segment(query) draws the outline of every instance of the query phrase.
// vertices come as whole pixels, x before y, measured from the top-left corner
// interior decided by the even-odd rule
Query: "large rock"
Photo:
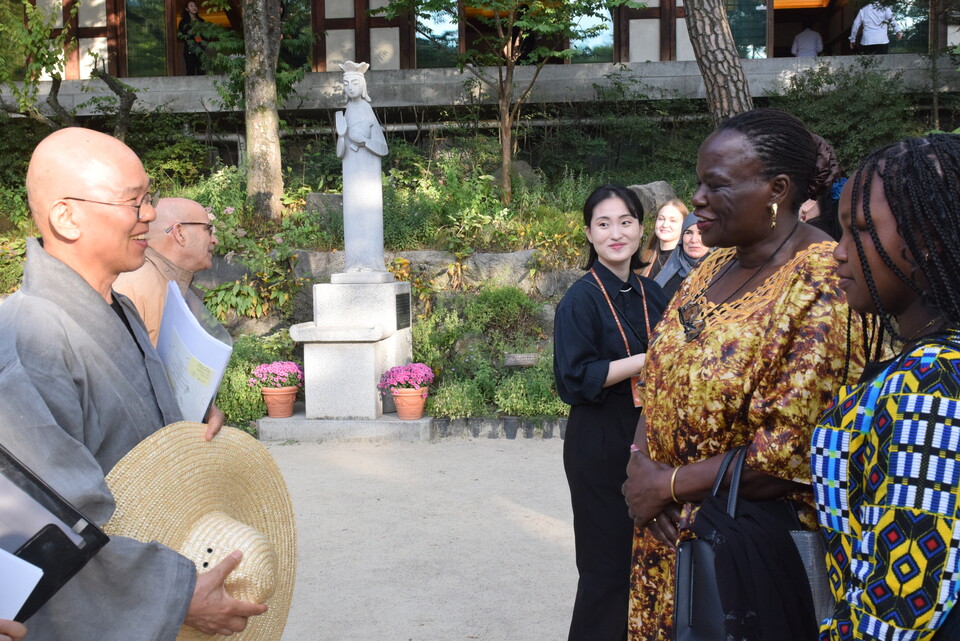
[[[342,220],[343,214],[343,198],[341,194],[318,193],[308,193],[305,199],[305,210],[308,212],[317,212],[321,214],[321,219],[325,221],[330,221],[338,219]]]
[[[543,298],[559,300],[574,282],[584,275],[583,270],[577,269],[567,269],[569,270],[550,271],[541,273],[537,281],[537,291]]]
[[[659,206],[669,200],[676,198],[676,193],[670,184],[664,181],[657,181],[641,185],[630,185],[628,188],[635,192],[640,200],[644,210],[645,218],[649,219],[653,219]]]
[[[410,263],[409,267],[412,275],[422,274],[426,276],[431,286],[437,290],[448,289],[452,284],[451,271],[451,266],[455,263],[456,259],[452,253],[444,251],[426,250],[416,251],[386,252],[386,259],[388,266],[397,258],[406,259]]]
[[[540,174],[526,161],[513,159],[511,163],[511,177],[513,183],[522,182],[531,188],[539,186],[540,182]],[[499,185],[503,169],[502,167],[498,167],[493,174]]]
[[[206,289],[211,289],[224,283],[240,280],[246,275],[252,275],[249,268],[232,255],[223,256],[214,254],[211,269],[201,271],[196,273],[193,284]]]
[[[307,278],[317,283],[329,283],[331,274],[343,272],[344,266],[344,253],[339,251],[329,252],[297,251],[297,259],[294,264],[294,272],[297,277]]]
[[[466,284],[473,286],[485,285],[518,287],[526,293],[532,293],[536,287],[530,274],[534,266],[534,250],[523,250],[525,251],[498,254],[486,253],[473,254],[464,261],[463,279]]]

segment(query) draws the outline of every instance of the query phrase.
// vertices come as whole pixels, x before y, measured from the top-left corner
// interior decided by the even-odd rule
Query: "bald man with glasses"
[[[200,203],[184,198],[163,198],[158,201],[155,208],[156,216],[149,224],[144,265],[137,270],[119,275],[114,285],[114,290],[130,298],[136,307],[148,331],[152,344],[156,346],[169,281],[175,281],[185,297],[190,290],[202,300],[204,294],[192,286],[195,273],[212,267],[212,255],[218,243],[210,216]]]
[[[66,128],[49,135],[33,150],[26,181],[29,208],[41,237],[28,239],[22,286],[0,306],[0,443],[96,524],[103,526],[117,507],[104,478],[116,463],[140,442],[168,424],[181,420],[181,413],[148,333],[131,301],[112,289],[118,275],[143,266],[149,228],[157,215],[150,193],[150,182],[137,155],[120,140],[83,128]],[[232,599],[223,582],[242,560],[235,552],[212,569],[199,573],[191,560],[162,545],[113,535],[104,548],[26,622],[32,638],[45,641],[175,641],[183,624],[207,634],[228,635],[245,629],[248,617],[265,613],[267,606]],[[210,420],[206,438],[214,438],[222,422]]]

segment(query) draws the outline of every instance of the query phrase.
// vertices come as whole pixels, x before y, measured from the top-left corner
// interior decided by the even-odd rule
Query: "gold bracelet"
[[[683,504],[677,497],[675,491],[675,485],[677,474],[681,466],[677,466],[673,471],[671,478],[670,485],[671,496],[673,501],[678,504]]]

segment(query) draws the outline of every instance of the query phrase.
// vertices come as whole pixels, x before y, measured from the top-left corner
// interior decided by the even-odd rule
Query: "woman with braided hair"
[[[809,130],[795,117],[775,109],[757,109],[724,121],[701,145],[696,166],[698,185],[692,199],[704,245],[715,247],[684,280],[655,329],[645,365],[647,402],[637,427],[624,495],[635,523],[629,629],[632,641],[667,641],[672,639],[676,544],[691,537],[700,503],[710,490],[725,453],[744,445],[749,447],[740,495],[749,499],[778,499],[784,509],[795,509],[802,528],[816,529],[809,471],[810,433],[838,386],[858,376],[863,363],[862,324],[850,311],[838,286],[832,239],[820,230],[799,222],[798,206],[817,190],[817,146]],[[811,607],[804,613],[795,599],[780,610],[759,608],[764,639],[808,641],[816,635],[817,623]],[[810,590],[802,569],[788,578],[790,589]],[[758,638],[743,630],[727,627],[732,639]]]
[[[823,230],[835,240],[839,240],[841,233],[839,222],[837,216],[837,204],[842,187],[846,179],[841,177],[841,172],[834,149],[820,135],[812,134],[818,147],[817,171],[815,179],[817,186],[809,195],[809,199],[800,205],[800,220]]]
[[[840,284],[853,310],[877,315],[886,331],[895,338],[898,356],[867,368],[859,384],[842,388],[813,432],[812,473],[819,522],[826,543],[828,571],[836,603],[834,615],[821,624],[820,639],[960,639],[960,619],[949,615],[960,594],[960,328],[960,136],[943,134],[901,141],[871,153],[843,188],[838,208],[843,234],[834,252]]]

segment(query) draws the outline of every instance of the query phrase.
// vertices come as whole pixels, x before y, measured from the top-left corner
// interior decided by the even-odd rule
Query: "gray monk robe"
[[[104,480],[105,474],[134,446],[161,427],[182,418],[144,325],[129,300],[118,296],[140,348],[113,309],[77,273],[47,253],[34,238],[29,240],[22,288],[0,305],[0,442],[89,518],[103,526],[116,507]],[[175,639],[192,597],[196,576],[192,562],[162,545],[141,543],[125,537],[113,537],[100,553],[70,582],[28,621],[29,637],[44,641],[157,641]]]

